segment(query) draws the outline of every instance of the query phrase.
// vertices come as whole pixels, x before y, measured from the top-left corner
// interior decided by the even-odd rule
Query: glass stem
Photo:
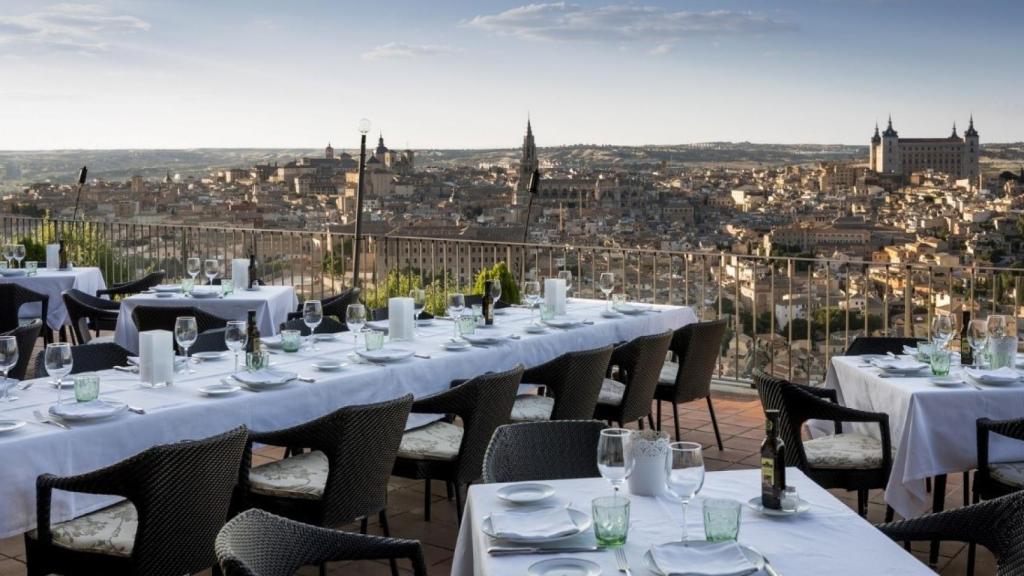
[[[8,370],[4,368],[3,373],[3,394],[0,400],[4,401],[8,401],[9,389],[9,385],[7,380],[7,376]]]
[[[57,379],[58,397],[57,404],[59,405],[61,404],[62,388],[62,377],[58,377]]]
[[[688,541],[687,526],[687,511],[689,503],[689,500],[684,500],[682,503],[682,534],[681,541]]]
[[[239,358],[239,354],[237,350],[235,350],[234,355],[234,372],[237,373],[238,371]]]

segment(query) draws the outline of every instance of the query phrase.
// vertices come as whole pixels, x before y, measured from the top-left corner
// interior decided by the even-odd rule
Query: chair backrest
[[[76,374],[86,372],[92,372],[111,369],[115,366],[124,366],[128,364],[127,360],[131,352],[115,343],[109,342],[89,344],[71,346],[73,364],[71,374]],[[47,374],[45,367],[45,354],[41,352],[36,358],[35,369],[36,377],[41,377]]]
[[[92,337],[88,330],[97,326],[101,317],[111,317],[117,314],[116,310],[104,305],[111,302],[73,288],[62,292],[62,298],[70,319],[73,333],[78,344],[87,344]]]
[[[176,306],[172,307],[158,306],[137,306],[132,312],[132,318],[139,332],[151,330],[167,330],[173,332],[177,318],[183,316],[192,316],[196,318],[197,326],[200,333],[213,329],[225,327],[228,320],[203,311],[195,307],[187,306]]]
[[[207,330],[199,333],[195,343],[189,349],[190,354],[197,352],[215,352],[228,350],[225,338],[226,327],[224,328],[216,328]],[[177,348],[176,341],[174,346]]]
[[[459,385],[460,393],[460,405],[456,411],[463,420],[464,431],[460,448],[458,462],[457,481],[467,484],[480,478],[484,454],[496,428],[501,425],[508,423],[523,372],[522,365],[507,371],[482,374]]]
[[[415,576],[426,576],[427,572],[421,546],[417,541],[396,539],[342,532],[301,523],[275,515],[259,509],[250,509],[240,514],[227,523],[217,536],[215,543],[216,554],[224,576],[293,576],[301,566],[321,564],[328,561],[361,560],[380,558],[411,558]]]
[[[532,370],[541,370],[545,373],[539,380],[544,382],[555,401],[549,420],[586,420],[593,416],[607,368],[614,348],[609,345],[604,347],[567,353]]]
[[[359,301],[360,293],[360,288],[352,288],[337,295],[321,299],[321,303],[324,316],[335,316],[339,321],[344,322],[346,309],[348,305]],[[301,303],[297,311],[301,313]]]
[[[97,291],[97,296],[105,294],[112,296],[125,296],[140,293],[160,284],[166,276],[166,272],[162,270],[151,272],[138,279],[114,285],[106,289]]]
[[[753,374],[754,383],[764,410],[779,410],[778,432],[786,447],[786,465],[806,469],[807,463],[802,441],[802,425],[808,418],[803,407],[808,404],[817,403],[818,399],[790,382],[767,374],[757,369]]]
[[[42,328],[42,320],[36,320],[31,323],[15,328],[2,334],[6,336],[13,336],[16,338],[18,350],[18,360],[14,367],[8,372],[8,377],[13,379],[20,380],[25,379],[28,365],[29,365],[36,341]],[[41,358],[43,354],[37,355]]]
[[[650,412],[656,387],[660,378],[660,372],[665,360],[672,337],[671,330],[660,334],[641,336],[616,348],[613,354],[611,362],[619,367],[621,381],[627,386],[620,407],[620,421],[624,423],[638,420],[647,416]]]
[[[321,322],[316,328],[315,333],[320,334],[329,334],[347,331],[346,325],[329,317],[324,316]],[[302,335],[306,336],[310,335],[310,331],[301,317],[281,323],[280,330],[299,330]]]
[[[483,481],[489,483],[530,481],[596,477],[600,475],[597,465],[597,448],[601,431],[607,427],[603,422],[591,420],[563,420],[556,421],[520,423],[503,425],[497,428],[486,451],[483,468]]]
[[[889,353],[897,354],[902,354],[904,346],[916,347],[922,341],[921,339],[906,337],[875,337],[861,336],[854,339],[843,355],[850,356],[869,354],[879,354],[883,355]]]
[[[19,326],[19,311],[22,305],[39,301],[41,308],[41,317],[45,323],[48,313],[48,296],[39,293],[15,283],[2,283],[0,287],[0,333],[12,330]]]
[[[669,348],[678,359],[678,368],[674,383],[675,402],[682,403],[706,397],[710,394],[710,384],[720,357],[722,341],[726,332],[727,321],[723,319],[713,321],[692,323],[675,330]]]

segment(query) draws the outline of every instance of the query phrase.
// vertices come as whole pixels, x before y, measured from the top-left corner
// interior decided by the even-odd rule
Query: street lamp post
[[[371,126],[370,120],[363,118],[358,122],[358,129],[361,135],[359,166],[356,200],[355,229],[354,236],[353,277],[353,288],[359,287],[360,263],[360,247],[362,231],[363,193],[364,180],[366,157],[366,138]]]

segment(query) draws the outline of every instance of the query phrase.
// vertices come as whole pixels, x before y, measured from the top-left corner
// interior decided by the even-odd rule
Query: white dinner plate
[[[153,287],[153,291],[160,293],[170,293],[181,292],[182,286],[179,284],[161,284]]]
[[[256,372],[241,372],[231,375],[232,379],[244,386],[255,389],[262,389],[282,386],[296,379],[299,376],[293,372],[268,368],[264,368]]]
[[[533,334],[538,334],[547,332],[547,327],[541,324],[528,324],[524,329],[525,332]]]
[[[960,387],[966,385],[967,383],[964,378],[957,376],[933,376],[928,378],[929,382],[940,387]]]
[[[510,542],[529,544],[538,544],[558,541],[573,537],[589,530],[592,524],[591,516],[579,510],[572,508],[567,508],[573,522],[576,526],[576,532],[570,534],[559,536],[522,539],[501,539]],[[491,516],[489,515],[483,518],[481,525],[481,530],[487,535],[493,538],[498,538],[494,533],[491,523]]]
[[[441,344],[441,347],[446,350],[453,351],[463,351],[472,348],[472,344],[466,341],[461,340],[457,341],[449,339]]]
[[[222,295],[220,290],[202,290],[194,289],[190,294],[191,298],[204,299],[218,298]]]
[[[323,360],[312,363],[312,365],[316,370],[328,372],[338,371],[344,368],[347,364],[343,362],[332,360]]]
[[[318,342],[331,341],[335,341],[340,339],[342,334],[340,331],[336,333],[320,333],[314,334],[314,339]]]
[[[548,498],[555,494],[555,489],[548,484],[540,483],[523,482],[505,486],[498,490],[496,494],[501,499],[511,503],[520,504],[534,503],[539,502]]]
[[[240,385],[231,384],[224,382],[214,384],[198,388],[199,392],[207,396],[220,396],[233,394],[241,389]]]
[[[543,322],[549,326],[566,329],[575,327],[583,324],[583,319],[577,317],[565,315],[566,316],[557,316]]]
[[[228,353],[227,351],[205,351],[201,352],[194,352],[191,356],[197,359],[206,361],[215,360],[219,360],[227,357]]]
[[[757,512],[767,516],[774,516],[781,517],[794,516],[810,510],[811,504],[801,498],[796,510],[778,510],[764,507],[761,500],[761,496],[755,496],[748,501],[747,505]]]
[[[26,421],[16,420],[0,420],[0,433],[4,433],[13,431],[21,428],[26,425]]]
[[[478,346],[489,346],[498,344],[504,340],[502,336],[491,334],[468,334],[462,335],[462,338],[473,345]]]
[[[176,296],[178,294],[175,292],[156,292],[155,295],[158,298],[172,298]]]
[[[756,568],[747,574],[754,574],[763,569],[765,564],[764,558],[756,551],[742,544],[738,544],[742,551]],[[654,562],[651,552],[648,548],[645,552],[642,558],[642,564],[650,573],[659,576],[668,576],[665,572],[661,571]],[[694,547],[711,545],[717,543],[704,540],[691,540],[683,542],[674,542],[669,545],[687,546]],[[694,573],[703,576],[718,576],[716,575],[699,572]],[[736,576],[732,574],[727,576]]]
[[[361,350],[356,353],[361,357],[374,362],[397,362],[414,356],[414,351],[402,348],[393,347],[391,348],[383,348],[373,351]]]
[[[0,269],[0,275],[7,277],[18,277],[27,275],[25,269],[13,269],[7,268],[5,269]]]
[[[127,404],[120,401],[108,399],[97,399],[89,402],[83,402],[63,403],[59,405],[52,405],[49,409],[50,414],[68,421],[87,421],[103,419],[119,414],[127,409]]]
[[[532,564],[528,569],[527,576],[598,576],[602,573],[599,565],[589,560],[574,558],[551,558]]]
[[[622,316],[622,314],[613,310],[605,309],[601,312],[601,316],[605,318],[618,318]]]
[[[652,305],[637,303],[622,303],[615,307],[618,312],[629,315],[636,315],[644,313],[652,309]]]

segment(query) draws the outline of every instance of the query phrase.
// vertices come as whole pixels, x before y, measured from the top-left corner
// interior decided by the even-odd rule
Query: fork
[[[632,576],[632,573],[629,567],[629,564],[627,559],[623,548],[620,547],[615,550],[615,554],[619,572],[623,573],[627,576]]]
[[[35,410],[33,413],[37,420],[39,424],[49,424],[62,429],[66,430],[70,430],[70,427],[65,424],[54,419],[46,416],[39,410]]]

